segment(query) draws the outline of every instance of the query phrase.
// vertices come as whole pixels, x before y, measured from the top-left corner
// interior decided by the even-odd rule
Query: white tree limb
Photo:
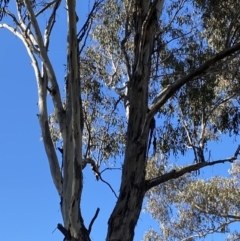
[[[33,10],[31,4],[30,0],[24,0],[24,2],[28,11],[31,22],[36,35],[36,38],[38,45],[40,53],[40,57],[46,70],[47,74],[47,76],[51,84],[52,94],[51,94],[56,112],[57,119],[59,124],[61,133],[63,133],[65,128],[64,126],[65,118],[63,106],[61,100],[60,92],[56,77],[51,63],[47,54],[47,51],[44,45],[44,44],[41,32],[37,21]]]
[[[8,30],[16,36],[22,41],[25,46],[32,63],[31,63],[33,67],[37,82],[38,88],[38,94],[39,98],[38,102],[39,112],[39,120],[42,132],[42,136],[49,163],[50,169],[54,184],[60,196],[62,195],[62,177],[57,156],[56,153],[51,137],[49,129],[48,118],[46,98],[46,80],[43,80],[44,76],[41,76],[40,70],[37,59],[36,58],[34,54],[34,51],[29,44],[29,43],[24,36],[12,27],[7,24],[3,23],[4,24],[0,24],[0,28],[4,28]]]

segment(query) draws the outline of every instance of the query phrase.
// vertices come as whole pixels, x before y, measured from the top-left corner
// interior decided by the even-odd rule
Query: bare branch
[[[116,193],[112,187],[107,181],[103,180],[101,176],[100,175],[100,180],[109,186],[109,187],[114,194],[117,199],[118,199],[118,197]]]
[[[19,34],[21,34],[23,38],[19,38],[23,41],[22,39],[24,39],[24,42],[26,42],[28,47],[32,47],[30,48],[33,49],[35,53],[39,54],[39,52],[36,48],[37,43],[32,33],[28,27],[25,24],[22,19],[20,10],[18,4],[17,5],[17,9],[19,20],[19,22],[16,17],[13,13],[6,9],[4,11],[12,20],[16,25],[19,31]],[[15,28],[14,31],[17,31]],[[12,33],[16,35],[16,34],[12,32]]]
[[[77,35],[78,37],[78,43],[80,43],[85,35],[89,28],[90,26],[91,28],[92,18],[93,18],[95,14],[98,10],[100,6],[100,4],[105,0],[98,0],[100,1],[95,1],[92,8],[90,13],[88,15],[87,19],[84,24],[83,26]]]
[[[234,152],[234,157],[237,159],[238,154],[239,156],[240,150],[240,145],[239,145],[235,153]]]
[[[13,13],[6,9],[3,10],[5,14],[12,18],[13,22],[21,29],[21,26],[15,15]]]
[[[5,23],[1,23],[3,24],[0,24],[0,28],[4,28],[8,30],[17,37],[24,42],[24,38],[23,37],[16,29]]]
[[[54,1],[48,3],[40,10],[35,14],[35,17],[37,17],[45,11],[49,9],[53,4],[57,2],[62,2],[58,0],[54,0]]]
[[[32,52],[38,53],[34,47],[34,39],[30,32],[29,31],[29,36],[25,36],[23,33],[25,30],[23,25],[19,23],[19,22],[15,16],[15,15],[10,12],[11,11],[5,10],[4,10],[7,15],[12,18],[13,22],[15,23],[19,30],[19,31],[15,28],[9,25],[4,23],[2,24],[0,24],[0,28],[4,28],[8,30],[22,41],[26,48],[31,59],[32,60],[36,58],[30,55],[32,55]]]
[[[20,5],[18,1],[14,1],[16,2],[17,16],[18,14],[19,24],[20,24],[22,33],[27,29],[27,26],[25,22],[26,16],[25,14],[25,16],[23,15],[21,9],[22,11],[21,3]]]
[[[109,170],[122,170],[122,168],[111,168],[109,167],[104,169],[99,173],[101,174],[106,171]]]
[[[102,178],[101,173],[105,171],[107,168],[105,169],[101,172],[99,172],[99,167],[92,158],[85,158],[87,159],[83,160],[83,168],[85,167],[88,162],[90,164],[93,171],[95,175],[97,180],[99,180],[99,179],[103,182],[108,185],[111,190],[114,194],[117,199],[118,197],[116,193],[110,184]]]
[[[78,43],[81,43],[83,38],[84,38],[83,44],[82,45],[79,51],[79,55],[80,55],[84,48],[87,40],[87,38],[91,29],[93,19],[96,13],[99,9],[101,5],[101,3],[105,0],[98,0],[96,1],[95,1],[91,10],[84,24],[81,29],[78,33],[77,35],[78,41]]]
[[[59,88],[55,74],[51,63],[47,54],[46,48],[45,48],[43,40],[40,29],[30,2],[30,0],[24,0],[24,2],[28,11],[30,19],[36,35],[36,39],[39,47],[40,52],[40,56],[44,66],[47,72],[47,75],[51,84],[52,91],[52,95],[53,102],[56,112],[57,118],[60,128],[60,129],[62,133],[64,128],[63,124],[65,120],[65,112],[62,105],[60,93]]]
[[[86,147],[87,145],[86,151],[84,157],[85,159],[88,155],[89,157],[91,145],[91,130],[90,125],[86,119],[85,121],[85,125],[88,135],[87,134],[88,138],[87,143]],[[82,170],[84,167],[86,166],[82,166]],[[86,117],[86,112],[85,115]]]
[[[18,34],[21,36],[20,38],[23,42],[27,50],[29,55],[32,60],[32,64],[35,71],[35,75],[37,80],[38,88],[38,94],[39,98],[38,103],[39,111],[39,115],[38,115],[41,128],[42,132],[42,136],[46,152],[48,159],[52,177],[54,183],[59,195],[61,196],[62,194],[62,176],[58,160],[54,146],[52,141],[50,131],[49,129],[48,116],[46,99],[47,89],[46,90],[47,85],[48,77],[45,73],[46,66],[44,64],[43,72],[42,76],[41,76],[37,61],[33,53],[34,49],[32,47],[33,42],[29,43],[28,39],[26,38],[30,36],[23,37],[25,36]],[[26,0],[26,2],[28,2],[33,15],[34,17],[34,14],[30,3]],[[43,47],[44,51],[46,50]],[[38,26],[37,21],[36,24]],[[40,30],[38,28],[40,34]],[[39,44],[39,40],[38,38],[38,42]]]
[[[61,1],[62,0],[54,0],[54,1],[46,5],[50,7],[51,5],[55,3],[54,7],[53,8],[52,12],[47,23],[47,24],[44,35],[44,45],[46,48],[47,51],[48,49],[50,38],[50,37],[55,21],[56,13],[58,8],[59,8]]]
[[[99,214],[100,208],[97,208],[97,209],[94,216],[89,225],[88,231],[89,235],[91,232],[92,226],[98,215]]]
[[[0,22],[2,20],[5,15],[5,11],[3,11],[7,8],[9,1],[10,0],[1,0],[0,3]]]
[[[39,115],[38,115],[41,128],[42,132],[43,143],[45,148],[49,163],[52,178],[59,195],[60,196],[62,196],[62,191],[63,191],[62,187],[63,179],[56,152],[51,136],[48,119],[47,104],[46,98],[47,94],[47,75],[46,75],[44,70],[41,78],[37,78],[38,88],[38,94],[39,98],[38,103],[39,111]]]
[[[46,99],[46,80],[44,76],[41,76],[40,70],[37,59],[36,58],[34,54],[34,51],[29,43],[26,38],[23,37],[23,35],[10,26],[6,24],[0,24],[0,28],[4,28],[7,29],[21,40],[25,46],[28,53],[32,62],[31,64],[32,64],[35,74],[37,82],[38,88],[38,94],[39,98],[38,102],[39,112],[40,114],[38,115],[41,128],[42,132],[42,136],[45,147],[46,153],[49,161],[50,169],[54,184],[60,196],[62,195],[62,177],[60,169],[58,160],[54,146],[52,142],[51,135],[49,130],[48,117]]]
[[[149,179],[151,180],[146,180],[146,191],[150,189],[155,186],[160,185],[158,184],[164,183],[172,179],[175,179],[182,176],[187,173],[194,172],[192,171],[197,171],[207,166],[211,166],[222,163],[228,162],[232,163],[233,161],[237,159],[237,157],[240,153],[240,145],[239,145],[234,155],[234,156],[224,159],[217,160],[212,162],[201,162],[196,164],[190,165],[179,170],[173,170],[167,173],[155,178]]]
[[[89,35],[89,33],[91,29],[92,22],[91,21],[87,30],[84,34],[85,36],[83,43],[79,51],[79,56],[81,54],[86,44],[87,39]]]

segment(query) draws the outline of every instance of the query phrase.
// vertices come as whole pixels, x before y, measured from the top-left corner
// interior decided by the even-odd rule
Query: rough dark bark
[[[108,222],[108,228],[107,241],[129,241],[133,240],[135,227],[139,218],[146,189],[145,186],[145,174],[147,154],[148,132],[149,126],[145,125],[148,109],[148,86],[150,78],[151,57],[153,52],[153,47],[157,24],[156,5],[158,3],[162,3],[162,1],[155,1],[154,6],[147,1],[143,0],[141,1],[137,1],[135,5],[135,22],[134,29],[135,33],[134,40],[134,58],[133,71],[130,78],[127,96],[129,101],[129,113],[126,148],[122,175],[122,179],[118,201]]]

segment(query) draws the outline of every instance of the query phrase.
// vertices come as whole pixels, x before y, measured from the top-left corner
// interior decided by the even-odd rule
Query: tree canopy
[[[105,183],[116,198],[117,202],[109,219],[106,241],[129,241],[134,239],[134,230],[143,207],[159,224],[159,232],[155,230],[146,230],[144,240],[196,240],[212,233],[229,233],[229,225],[240,220],[239,161],[240,147],[236,144],[236,149],[230,158],[223,157],[219,160],[213,160],[210,147],[227,136],[234,139],[238,138],[240,119],[239,109],[240,97],[239,59],[240,43],[240,24],[239,1],[191,0],[172,1],[156,0],[138,0],[134,1],[118,0],[101,0],[89,1],[90,8],[87,17],[79,15],[79,4],[74,0],[33,1],[27,0],[15,1],[16,9],[10,9],[6,0],[0,2],[0,27],[8,30],[22,41],[30,57],[37,82],[39,115],[41,133],[49,164],[53,181],[59,196],[63,222],[59,221],[57,227],[67,241],[91,240],[90,235],[93,223],[98,214],[99,209],[87,229],[80,208],[83,183],[83,173],[86,165],[90,165],[97,180]],[[51,40],[58,12],[62,7],[66,7],[66,22],[67,26],[66,43],[66,60],[64,81],[58,79],[48,52],[54,44]],[[231,167],[228,177],[212,177],[204,180],[198,175],[205,167],[229,163]],[[111,180],[104,180],[102,172],[112,168],[120,169],[122,176],[118,192],[111,187]],[[229,234],[228,240],[239,240],[240,234],[236,231]],[[171,161],[173,157],[186,160],[184,165]],[[146,206],[142,207],[145,199]]]

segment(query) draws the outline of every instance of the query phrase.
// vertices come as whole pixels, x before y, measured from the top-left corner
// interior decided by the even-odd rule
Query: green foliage
[[[208,180],[199,179],[190,175],[165,183],[163,185],[156,187],[147,194],[148,199],[146,210],[159,222],[160,232],[154,234],[155,238],[152,240],[185,240],[185,238],[189,238],[193,240],[198,237],[204,237],[208,234],[213,232],[224,233],[229,232],[228,225],[238,220],[240,213],[240,202],[239,197],[240,193],[239,184],[239,179],[235,178],[239,175],[239,162],[235,163],[230,170],[231,177],[229,178],[215,177]],[[152,230],[149,230],[145,235],[145,240],[152,236]]]
[[[225,133],[232,135],[238,135],[239,131],[239,71],[238,67],[239,63],[239,58],[235,56],[231,56],[224,61],[213,67],[208,73],[192,82],[185,85],[159,112],[162,121],[158,129],[159,151],[168,155],[173,152],[176,155],[186,153],[189,147],[195,146],[205,149],[208,142],[214,140],[219,140],[220,134]],[[227,47],[231,46],[237,42],[238,30],[238,11],[235,11],[235,5],[230,1],[219,2],[215,9],[214,1],[206,7],[199,8],[192,6],[189,2],[185,1],[185,6],[171,4],[167,9],[167,19],[174,19],[171,27],[167,28],[166,34],[162,36],[165,43],[160,55],[162,68],[158,72],[155,78],[162,88],[193,71],[207,60],[211,56],[216,52],[226,47],[224,39],[228,38],[229,43]],[[224,27],[221,21],[226,22],[226,19],[230,22]],[[157,87],[149,91],[157,92]],[[210,17],[205,13],[212,12]],[[177,16],[172,15],[179,11]],[[229,28],[227,32],[224,28]],[[221,34],[216,33],[221,30]],[[228,27],[231,23],[231,29]],[[194,19],[194,22],[189,19]]]

